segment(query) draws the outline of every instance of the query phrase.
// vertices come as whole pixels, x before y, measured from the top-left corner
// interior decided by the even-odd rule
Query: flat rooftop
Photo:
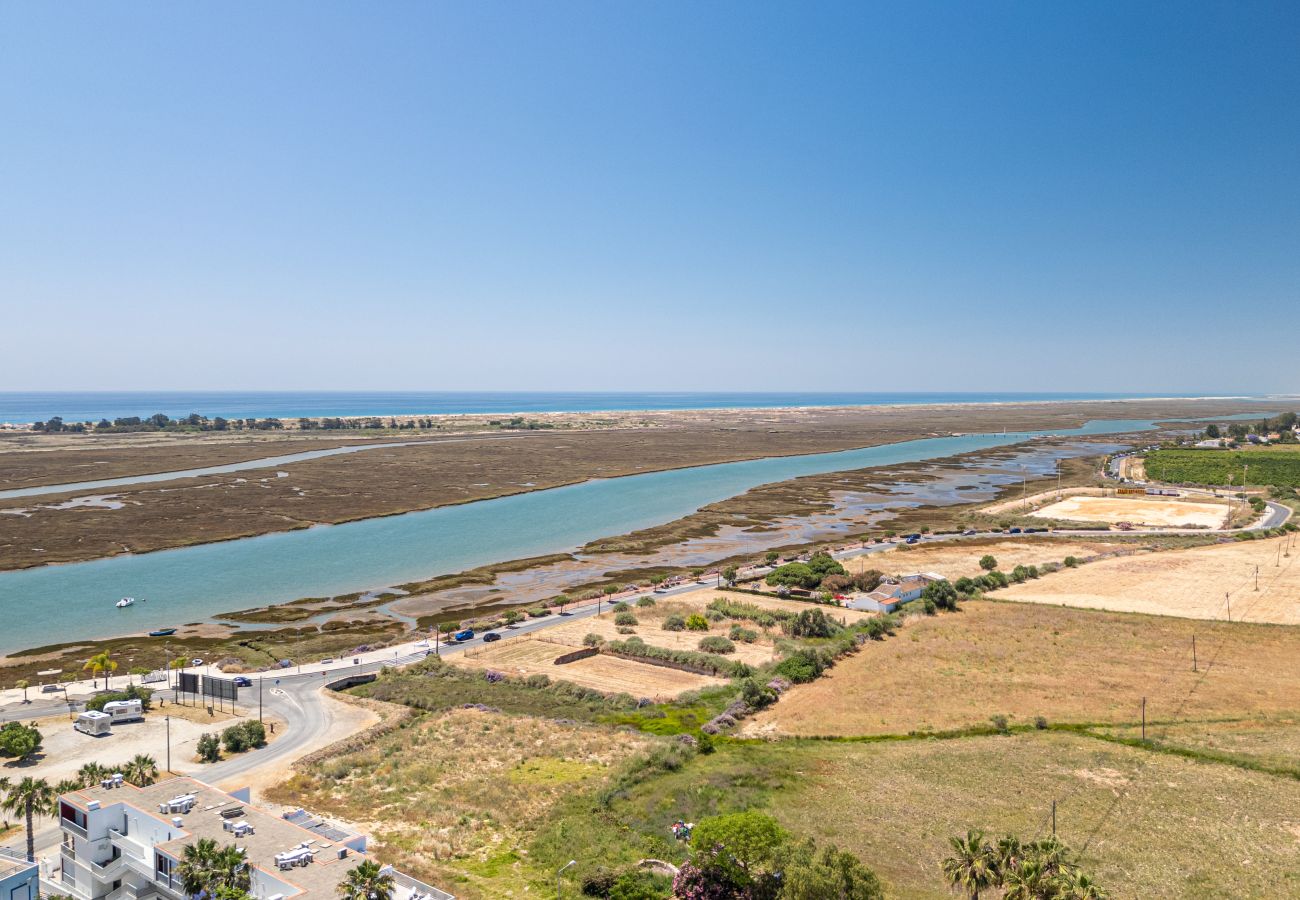
[[[30,867],[35,867],[36,863],[30,863],[5,855],[0,855],[0,879],[6,878]]]
[[[314,896],[336,898],[338,886],[348,871],[361,861],[351,854],[345,859],[337,858],[338,843],[358,836],[333,827],[308,828],[247,803],[191,778],[175,777],[141,788],[128,785],[111,788],[96,786],[64,795],[99,801],[102,806],[123,802],[170,825],[172,813],[159,813],[159,806],[180,795],[193,795],[197,801],[190,813],[178,814],[187,836],[155,846],[179,860],[184,846],[202,838],[211,838],[220,846],[235,845],[244,848],[249,864]],[[276,866],[275,855],[291,850],[307,841],[316,852],[314,862],[282,871]],[[224,828],[226,821],[249,823],[254,832],[238,838]],[[243,814],[228,820],[222,817],[221,812],[240,808]]]

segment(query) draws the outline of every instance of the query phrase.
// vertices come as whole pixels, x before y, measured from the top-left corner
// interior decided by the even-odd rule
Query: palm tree
[[[209,838],[201,838],[194,843],[186,845],[183,850],[182,858],[178,867],[178,872],[183,890],[192,897],[211,887],[214,879],[214,869],[218,851],[216,841]]]
[[[125,780],[137,787],[145,787],[153,784],[157,781],[159,770],[156,762],[150,755],[138,754],[123,767]]]
[[[379,864],[371,860],[367,860],[350,870],[344,880],[339,886],[339,895],[342,900],[391,900],[394,888],[394,879],[390,873],[383,872]]]
[[[1017,867],[1024,856],[1024,848],[1018,838],[1013,835],[1006,835],[998,841],[995,849],[998,859],[999,877],[1003,878]]]
[[[995,886],[999,883],[997,854],[985,840],[982,831],[968,831],[965,838],[953,837],[949,839],[954,853],[942,862],[942,869],[951,887],[964,891],[971,900],[978,900],[981,891]]]
[[[76,773],[76,779],[82,788],[96,786],[105,778],[111,774],[109,770],[96,762],[90,762],[81,766]]]
[[[1109,894],[1103,889],[1088,875],[1078,872],[1073,872],[1066,876],[1061,895],[1061,900],[1108,900]]]
[[[0,789],[5,793],[0,803],[0,810],[9,813],[23,813],[25,820],[27,852],[27,861],[34,861],[34,834],[33,819],[36,814],[53,815],[56,809],[59,796],[51,785],[43,779],[25,778],[14,784],[5,779],[0,779]]]
[[[90,670],[96,679],[102,673],[105,678],[105,688],[108,688],[109,677],[118,667],[117,661],[112,660],[108,652],[104,651],[89,659],[83,667],[83,670]]]
[[[1058,873],[1053,872],[1043,859],[1037,856],[1029,856],[1021,860],[1019,866],[1007,873],[1004,883],[1005,891],[1004,900],[1056,900],[1060,895],[1062,887],[1062,880]]]
[[[23,703],[25,704],[29,702],[27,692],[30,685],[29,681],[25,679],[20,679],[15,682],[15,686],[23,691]]]
[[[244,854],[232,844],[219,849],[215,840],[201,837],[196,843],[185,846],[178,871],[184,891],[192,897],[205,893],[213,896],[222,888],[246,893],[251,889],[251,876]]]

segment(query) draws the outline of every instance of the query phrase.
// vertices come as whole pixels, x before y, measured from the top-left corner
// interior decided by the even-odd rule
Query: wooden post
[[[1054,838],[1057,832],[1056,819],[1056,813],[1057,801],[1053,798],[1052,805],[1052,834]]]
[[[1230,593],[1225,592],[1225,600],[1227,604],[1227,614],[1228,622],[1231,623]]]
[[[1196,639],[1194,633],[1192,636],[1193,670],[1194,672],[1198,671],[1197,662]]]
[[[1142,741],[1146,742],[1146,724],[1145,715],[1146,699],[1144,696],[1142,699]]]

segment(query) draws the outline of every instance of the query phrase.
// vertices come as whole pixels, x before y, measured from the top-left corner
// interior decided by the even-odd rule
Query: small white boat
[[[135,598],[129,597],[122,598],[115,604],[117,608],[125,608],[131,606],[136,602]]]

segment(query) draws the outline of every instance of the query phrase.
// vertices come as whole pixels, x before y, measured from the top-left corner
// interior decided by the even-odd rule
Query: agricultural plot
[[[509,676],[522,677],[539,674],[607,693],[625,693],[635,697],[670,699],[690,690],[696,690],[724,683],[723,679],[611,656],[599,655],[557,665],[555,659],[581,648],[540,639],[525,638],[499,642],[469,656],[463,656],[455,660],[456,664],[499,671]]]
[[[1216,623],[993,601],[970,601],[958,613],[910,619],[899,634],[844,659],[817,681],[793,688],[778,704],[748,720],[741,733],[752,737],[881,735],[989,726],[992,716],[1007,716],[1011,725],[1030,725],[1040,715],[1049,723],[1138,723],[1143,696],[1151,723],[1286,713],[1300,710],[1300,629],[1264,625]],[[1192,635],[1198,643],[1198,670],[1193,670]]]
[[[1233,484],[1270,485],[1300,488],[1300,446],[1296,450],[1271,447],[1238,451],[1205,449],[1197,450],[1158,450],[1147,454],[1144,465],[1145,471],[1152,477],[1166,482],[1214,485],[1227,485],[1231,476]]]
[[[1110,497],[1090,497],[1080,496],[1066,498],[1030,513],[1034,517],[1110,524],[1125,522],[1147,527],[1198,528],[1214,529],[1224,527],[1230,510],[1226,502]]]
[[[1008,588],[997,593],[998,599],[1225,621],[1300,624],[1300,543],[1292,535],[1275,538],[1105,559]]]

